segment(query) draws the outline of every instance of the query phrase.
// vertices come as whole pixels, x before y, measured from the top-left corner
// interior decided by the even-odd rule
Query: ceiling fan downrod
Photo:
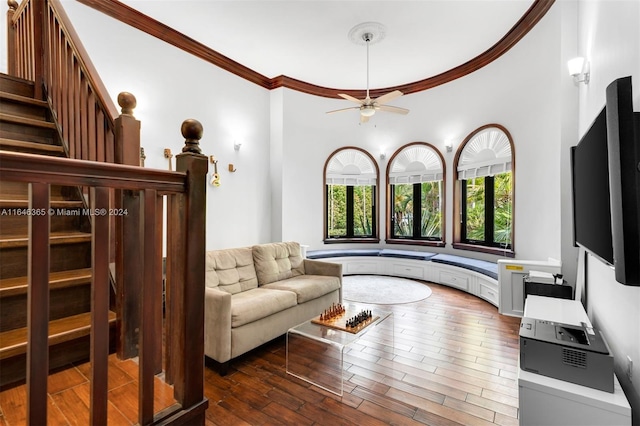
[[[370,99],[369,92],[369,45],[371,41],[373,38],[373,34],[368,32],[362,35],[362,37],[366,44],[367,62],[367,70],[366,91],[366,99]]]

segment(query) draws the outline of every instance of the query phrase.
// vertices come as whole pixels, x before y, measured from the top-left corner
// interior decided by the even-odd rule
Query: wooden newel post
[[[17,74],[16,42],[16,30],[13,24],[13,16],[19,5],[16,0],[7,0],[8,7],[7,16],[7,46],[8,58],[7,56],[8,64],[8,74],[14,76]]]
[[[205,223],[206,201],[206,175],[208,171],[207,157],[201,153],[199,142],[204,131],[200,122],[190,119],[183,122],[181,131],[186,140],[181,154],[176,156],[176,171],[187,173],[187,181],[186,193],[172,197],[169,212],[169,229],[167,237],[167,244],[169,255],[167,266],[170,329],[167,338],[171,345],[167,355],[171,358],[171,380],[174,384],[176,400],[185,407],[203,403],[204,341],[204,297],[206,228]]]
[[[127,215],[115,217],[115,252],[116,274],[116,304],[118,337],[117,342],[117,354],[120,359],[127,359],[139,355],[137,346],[139,337],[141,302],[140,284],[143,279],[143,268],[139,261],[143,257],[142,246],[142,228],[140,224],[141,214],[141,199],[139,191],[116,190],[114,204],[117,209],[126,209]],[[136,105],[136,99],[131,93],[123,92],[118,95],[118,102],[121,108],[121,115],[114,120],[115,133],[114,150],[114,160],[116,164],[131,165],[139,166],[140,138],[140,123],[133,115],[133,110]]]

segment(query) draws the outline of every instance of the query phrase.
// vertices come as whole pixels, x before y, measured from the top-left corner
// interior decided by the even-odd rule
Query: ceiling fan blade
[[[394,106],[385,105],[381,105],[377,107],[379,110],[388,112],[397,113],[405,115],[409,113],[409,110],[407,109]]]
[[[396,90],[391,92],[390,92],[383,95],[375,99],[374,102],[378,104],[378,105],[382,105],[394,99],[403,95],[402,91]]]
[[[346,94],[339,94],[337,95],[345,99],[359,104],[363,104],[365,102],[362,100],[360,100],[350,95]]]
[[[355,109],[358,110],[361,108],[359,107],[355,106],[357,107],[352,107],[335,110],[325,112],[327,113],[325,114],[330,114],[344,111],[353,110]]]

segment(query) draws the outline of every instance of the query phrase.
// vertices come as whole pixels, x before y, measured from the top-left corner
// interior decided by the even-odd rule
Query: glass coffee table
[[[394,341],[394,328],[392,312],[383,311],[374,306],[348,303],[342,305],[345,310],[344,317],[350,318],[365,310],[371,311],[372,317],[363,328],[349,329],[345,327],[324,325],[318,321],[318,317],[298,325],[288,330],[286,340],[286,372],[307,382],[339,396],[343,396],[344,390],[344,361],[345,349],[359,340],[365,335],[369,334],[380,333],[380,338],[393,349]]]

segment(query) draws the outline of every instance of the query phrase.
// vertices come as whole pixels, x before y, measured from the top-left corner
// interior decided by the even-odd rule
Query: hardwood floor
[[[209,368],[205,368],[205,393],[209,401],[207,425],[257,425],[270,424],[321,425],[409,425],[414,424],[443,425],[518,425],[518,391],[516,379],[519,319],[499,315],[495,307],[476,297],[445,286],[428,283],[433,292],[427,300],[408,304],[379,306],[394,313],[394,339],[388,326],[370,332],[349,349],[345,356],[345,392],[342,398],[285,373],[286,341],[281,337],[233,361],[228,376],[222,377]],[[88,365],[82,364],[56,373],[49,378],[49,424],[87,424],[87,415],[80,413],[88,400]],[[136,422],[137,407],[129,407],[135,405],[137,364],[130,360],[122,362],[111,356],[109,424],[131,424]],[[24,385],[0,391],[0,425],[24,424]],[[157,380],[156,409],[172,404],[171,392]],[[309,361],[309,368],[318,367]]]

